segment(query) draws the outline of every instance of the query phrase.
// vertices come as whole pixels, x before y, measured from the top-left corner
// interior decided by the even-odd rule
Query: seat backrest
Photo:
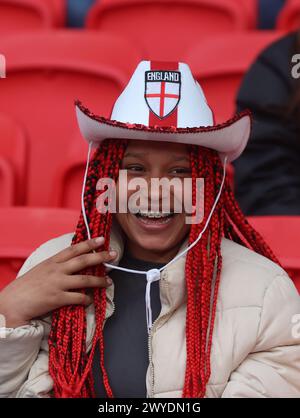
[[[68,0],[47,0],[47,2],[52,9],[54,15],[56,27],[62,27],[66,26],[67,20],[67,16]]]
[[[65,158],[62,165],[58,169],[52,185],[52,191],[49,195],[49,205],[59,207],[80,210],[81,204],[81,195],[84,176],[87,160],[88,145],[86,141],[84,141],[80,133],[77,133],[73,139],[73,141],[65,155]]]
[[[259,0],[230,0],[236,2],[238,6],[238,7],[242,7],[245,11],[247,15],[248,24],[248,28],[251,29],[256,29],[258,25],[258,18],[259,12],[258,8],[259,4]]]
[[[109,117],[114,100],[127,83],[141,56],[129,43],[112,35],[67,30],[69,31],[44,32],[38,35],[32,34],[4,38],[0,47],[7,60],[7,77],[1,81],[1,92],[0,111],[8,110],[13,117],[24,125],[28,133],[30,144],[29,169],[28,204],[38,206],[47,205],[52,183],[57,170],[63,163],[66,153],[78,130],[75,113],[74,100],[79,99],[98,114]]]
[[[98,0],[92,7],[87,18],[87,27],[93,29],[120,34],[142,48],[146,59],[159,60],[181,60],[186,50],[193,42],[216,33],[231,32],[248,29],[248,15],[246,10],[233,0],[226,1],[222,0]]]
[[[238,37],[233,34],[226,34],[203,40],[193,47],[187,52],[184,60],[189,64],[195,77],[200,83],[203,88],[209,104],[215,113],[216,121],[221,123],[231,117],[235,111],[235,101],[237,92],[243,77],[260,52],[270,44],[282,36],[282,33],[278,31],[255,31],[241,33]]]
[[[14,207],[12,208],[0,208],[0,227],[1,231],[0,238],[0,289],[14,279],[26,258],[39,246],[46,241],[64,234],[74,232],[79,216],[79,212],[70,210],[60,209],[20,207]]]
[[[16,193],[15,186],[15,179],[13,169],[7,160],[0,156],[0,191],[1,189],[0,198],[0,207],[4,207],[13,205],[15,200]]]
[[[277,19],[277,23],[276,25],[277,29],[285,31],[289,31],[298,30],[300,26],[300,4],[299,0],[287,0],[284,7],[283,8],[279,14]]]
[[[12,204],[23,204],[25,199],[26,191],[28,146],[27,141],[26,134],[23,128],[10,117],[3,113],[0,113],[0,150],[1,182],[2,182],[0,197],[0,206]]]
[[[55,0],[1,0],[0,5],[0,34],[5,34],[35,30],[48,29],[60,26],[62,26],[64,22],[63,15],[65,1],[61,1],[60,12],[58,9],[58,2]]]
[[[290,275],[299,291],[300,293],[300,249],[297,244],[300,236],[300,217],[294,216],[259,216],[257,217],[249,217],[248,220],[253,227],[262,235],[280,261],[283,267]]]

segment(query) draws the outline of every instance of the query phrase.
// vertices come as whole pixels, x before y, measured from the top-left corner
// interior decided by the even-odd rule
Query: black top
[[[134,274],[121,271],[114,269],[109,274],[114,283],[114,298],[115,310],[112,316],[107,319],[104,328],[104,363],[112,390],[115,397],[133,398],[135,397],[146,398],[146,374],[149,363],[148,350],[148,334],[147,330],[145,296],[146,286],[146,275]],[[151,263],[135,259],[127,253],[122,258],[119,265],[130,269],[146,271],[163,266],[165,264]],[[103,398],[107,396],[104,388],[100,366],[99,348],[97,344],[93,365],[93,373],[97,397]],[[152,317],[153,323],[161,311],[161,305],[159,289],[159,281],[151,283],[151,299]]]
[[[238,110],[249,108],[253,112],[254,120],[251,136],[245,151],[235,163],[235,190],[237,198],[244,213],[248,215],[300,215],[300,130],[295,117],[285,118],[281,116],[289,105],[299,81],[292,77],[292,56],[296,51],[296,34],[294,33],[279,40],[262,52],[245,77],[238,95]]]

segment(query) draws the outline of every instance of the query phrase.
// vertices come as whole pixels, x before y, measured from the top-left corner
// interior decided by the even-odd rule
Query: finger
[[[81,305],[86,306],[90,305],[93,301],[93,297],[89,295],[81,293],[73,292],[64,292],[64,294],[62,300],[63,305],[61,306],[74,305]]]
[[[106,250],[102,252],[96,253],[84,254],[65,262],[62,267],[64,273],[69,274],[80,272],[82,270],[91,267],[99,265],[102,263],[112,261],[118,254],[114,251],[107,252]]]
[[[97,249],[98,248],[102,245],[104,244],[104,237],[98,237],[93,239],[84,241],[77,244],[72,245],[65,249],[61,251],[49,259],[50,260],[59,263],[67,261],[82,254],[85,254]]]
[[[71,276],[67,276],[65,281],[64,279],[63,284],[63,289],[66,290],[76,289],[89,288],[98,288],[107,287],[111,285],[112,283],[111,279],[108,277],[100,277],[88,275],[73,275]]]

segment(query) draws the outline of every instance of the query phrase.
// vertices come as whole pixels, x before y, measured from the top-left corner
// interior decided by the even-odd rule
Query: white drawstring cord
[[[84,176],[83,185],[81,195],[81,207],[85,225],[86,227],[87,234],[89,241],[91,238],[90,230],[86,214],[84,202],[84,196],[87,178],[88,171],[90,159],[90,156],[93,142],[91,141],[90,140],[88,147],[87,161]]]
[[[152,269],[148,271],[144,271],[129,269],[111,264],[107,263],[102,263],[109,268],[131,273],[146,275],[147,282],[145,295],[146,311],[146,316],[148,333],[150,333],[152,325],[151,293],[151,283],[160,279],[160,273],[166,268],[172,264],[184,255],[198,243],[202,237],[208,226],[214,211],[219,200],[222,192],[226,176],[226,166],[228,157],[225,155],[223,166],[223,176],[220,188],[207,220],[203,229],[199,234],[196,240],[164,266],[159,269]],[[86,184],[91,151],[92,147],[92,141],[90,141],[88,149],[87,162],[84,177],[81,197],[81,201],[82,211],[85,225],[87,231],[88,239],[92,239],[91,238],[90,230],[85,211],[84,200],[84,195]]]

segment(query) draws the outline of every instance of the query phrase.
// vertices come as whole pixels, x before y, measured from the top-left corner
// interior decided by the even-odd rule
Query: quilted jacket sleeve
[[[15,397],[22,386],[27,379],[33,367],[40,368],[39,364],[35,365],[37,358],[42,356],[41,351],[44,343],[43,339],[47,340],[47,335],[49,330],[50,316],[33,321],[28,325],[22,326],[15,328],[0,328],[0,397]],[[17,278],[21,280],[21,276],[43,261],[70,245],[73,234],[67,234],[46,242],[33,252],[27,259],[18,273]]]
[[[30,369],[37,357],[43,336],[44,330],[42,321],[32,321],[29,325],[22,326],[15,328],[0,328],[0,397],[9,397],[14,395],[27,378]],[[17,277],[21,276],[31,269],[35,260],[36,250],[24,263]]]
[[[20,327],[13,329],[11,328],[1,329],[0,348],[0,397],[10,397],[14,395],[25,381],[31,368],[37,357],[43,336],[43,324],[39,321],[32,321],[30,325]]]
[[[265,293],[256,343],[252,351],[232,373],[229,381],[221,397],[228,398],[250,398],[254,397],[267,398],[288,397],[286,398],[300,397],[300,297],[291,280],[285,274],[279,274],[271,283]]]

